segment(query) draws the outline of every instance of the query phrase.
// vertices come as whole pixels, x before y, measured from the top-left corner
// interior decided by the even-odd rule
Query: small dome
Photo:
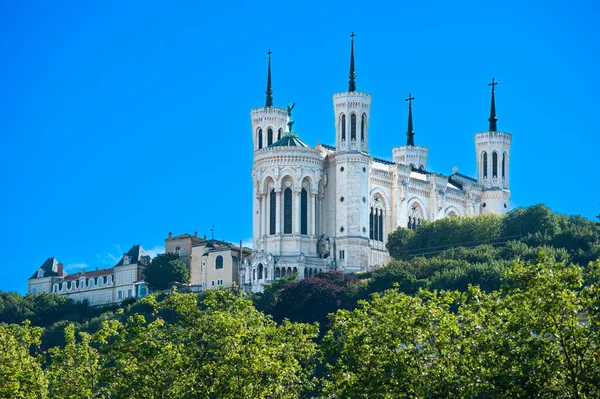
[[[297,134],[293,132],[285,132],[282,138],[277,141],[269,146],[269,147],[303,147],[310,148],[310,146],[298,138]]]

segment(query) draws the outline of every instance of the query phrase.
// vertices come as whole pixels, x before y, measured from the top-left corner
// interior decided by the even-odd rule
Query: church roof
[[[455,175],[471,181],[476,182],[477,182],[477,179],[471,177],[457,172],[456,174],[455,172]]]
[[[392,161],[381,158],[373,157],[373,160],[376,162],[387,165],[392,165],[395,163]]]
[[[292,132],[286,132],[281,139],[270,145],[269,147],[301,147],[310,148],[310,146],[298,138],[297,134]]]

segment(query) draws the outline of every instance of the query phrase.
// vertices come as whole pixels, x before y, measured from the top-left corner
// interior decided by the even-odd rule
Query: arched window
[[[302,188],[301,195],[301,234],[307,234],[308,215],[307,212],[308,199],[307,190],[304,188]]]
[[[264,265],[260,264],[258,266],[258,278],[259,280],[263,278],[263,266]]]
[[[258,149],[262,149],[263,136],[262,129],[259,128],[258,131]]]
[[[361,118],[361,141],[364,141],[365,137],[365,130],[366,118],[366,114],[363,114]]]
[[[384,205],[379,195],[376,195],[373,200],[371,204],[369,220],[369,238],[373,240],[383,242],[383,209]]]
[[[276,194],[274,189],[272,189],[269,195],[270,208],[269,215],[270,234],[272,235],[276,233]]]
[[[342,114],[341,117],[341,135],[342,140],[346,140],[346,118],[345,114]]]
[[[356,140],[356,135],[357,125],[356,127],[357,121],[356,114],[351,114],[351,140]]]
[[[421,221],[423,217],[423,215],[419,206],[417,203],[413,203],[410,207],[408,218],[408,223],[407,227],[412,230],[415,230]]]
[[[284,190],[284,234],[292,234],[292,191],[289,187]]]
[[[215,269],[222,269],[223,267],[223,257],[220,255],[218,255],[215,260]]]
[[[278,140],[280,140],[282,136],[283,129],[281,128],[279,128],[278,133],[277,141]]]
[[[505,178],[506,158],[506,152],[504,152],[502,158],[502,176],[503,180]]]
[[[267,146],[271,146],[269,145],[273,144],[273,130],[274,129],[270,128],[268,130],[268,138],[267,142],[268,142]]]
[[[487,161],[487,153],[485,152],[482,153],[483,178],[487,178],[488,174]]]
[[[492,171],[493,177],[497,177],[498,175],[498,156],[497,152],[493,152],[492,161]]]

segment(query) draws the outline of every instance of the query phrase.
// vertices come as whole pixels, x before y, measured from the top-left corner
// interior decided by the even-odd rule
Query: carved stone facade
[[[428,148],[411,145],[399,146],[392,149],[392,161],[374,158],[369,152],[371,94],[349,91],[333,95],[336,132],[335,147],[319,144],[313,148],[299,139],[296,133],[284,132],[289,118],[285,109],[269,106],[251,110],[251,116],[254,146],[253,178],[253,256],[243,267],[239,284],[247,291],[262,291],[262,285],[297,272],[301,280],[321,270],[339,270],[350,272],[371,270],[391,260],[386,248],[387,235],[400,226],[414,229],[423,220],[433,221],[447,216],[474,215],[491,212],[502,214],[508,211],[511,133],[492,131],[475,134],[478,178],[465,176],[455,171],[450,176],[427,171]]]

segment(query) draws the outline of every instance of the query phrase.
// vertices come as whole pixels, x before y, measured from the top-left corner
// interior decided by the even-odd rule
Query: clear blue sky
[[[251,239],[252,155],[250,109],[264,105],[267,49],[273,49],[274,105],[284,106],[287,100],[296,102],[294,127],[308,144],[334,143],[333,93],[347,90],[350,31],[356,31],[357,89],[373,94],[369,145],[374,156],[391,159],[391,147],[404,143],[407,111],[404,99],[410,90],[416,98],[414,105],[415,142],[430,149],[428,169],[448,175],[455,164],[463,174],[475,174],[474,134],[487,128],[490,95],[487,84],[493,76],[500,82],[497,91],[498,128],[512,133],[512,207],[543,202],[558,212],[595,217],[600,211],[599,150],[600,29],[596,19],[600,12],[598,1],[379,1],[190,2],[110,1],[96,2],[62,1],[3,1],[0,6],[0,166],[3,173],[0,196],[0,290],[25,291],[27,278],[50,256],[55,256],[70,269],[108,267],[134,243],[159,251],[169,231],[209,233],[214,223],[217,238],[238,242]]]

